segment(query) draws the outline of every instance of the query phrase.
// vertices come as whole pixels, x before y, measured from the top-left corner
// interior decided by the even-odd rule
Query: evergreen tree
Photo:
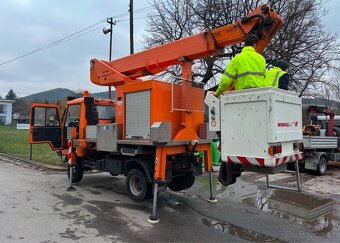
[[[13,100],[17,99],[17,97],[15,93],[11,88],[10,90],[6,96],[5,95],[5,99],[9,100]]]

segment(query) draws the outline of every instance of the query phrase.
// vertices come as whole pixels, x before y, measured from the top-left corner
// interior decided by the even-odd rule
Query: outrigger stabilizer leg
[[[75,191],[76,190],[73,186],[72,177],[73,179],[73,166],[69,166],[70,172],[69,170],[70,180],[70,184],[68,188],[67,187],[66,191]]]
[[[268,188],[279,189],[287,190],[292,191],[296,191],[301,192],[301,182],[299,168],[299,161],[297,160],[293,163],[295,163],[296,175],[296,183],[297,187],[295,188],[287,187],[283,186],[271,185],[269,180],[269,176],[267,172],[266,174],[266,180],[267,186]]]
[[[217,199],[213,197],[213,179],[212,175],[213,169],[210,169],[209,173],[209,177],[210,191],[210,197],[206,200],[209,202],[213,203],[217,202]]]
[[[152,211],[151,215],[148,219],[148,222],[152,224],[155,224],[160,222],[160,220],[157,216],[156,214],[157,206],[157,198],[158,186],[158,182],[156,181],[155,180],[154,185],[153,200]]]

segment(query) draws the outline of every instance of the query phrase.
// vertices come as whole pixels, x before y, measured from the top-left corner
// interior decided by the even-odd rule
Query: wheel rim
[[[320,169],[320,172],[323,173],[325,172],[326,168],[326,163],[325,159],[322,158],[320,161],[319,165]]]
[[[135,196],[139,196],[142,192],[143,188],[143,184],[141,180],[138,176],[135,175],[131,177],[129,184],[130,189],[131,193]]]

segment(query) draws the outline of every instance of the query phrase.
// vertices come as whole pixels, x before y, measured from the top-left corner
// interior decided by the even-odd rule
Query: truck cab
[[[83,96],[80,98],[68,97],[67,100],[63,115],[60,114],[60,105],[44,104],[31,104],[30,138],[30,143],[35,144],[48,143],[52,150],[56,151],[61,155],[67,155],[68,143],[68,139],[71,135],[71,128],[75,128],[75,138],[80,142],[85,142],[85,148],[92,145],[86,143],[86,137],[92,132],[87,126],[100,124],[111,123],[115,123],[115,103],[109,99],[99,99],[92,97],[90,97],[88,91],[84,91]],[[81,155],[85,152],[78,148],[77,154]]]

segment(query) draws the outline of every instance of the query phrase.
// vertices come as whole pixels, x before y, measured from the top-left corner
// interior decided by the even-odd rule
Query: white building
[[[0,125],[10,125],[12,122],[12,104],[16,101],[12,100],[0,100]]]

